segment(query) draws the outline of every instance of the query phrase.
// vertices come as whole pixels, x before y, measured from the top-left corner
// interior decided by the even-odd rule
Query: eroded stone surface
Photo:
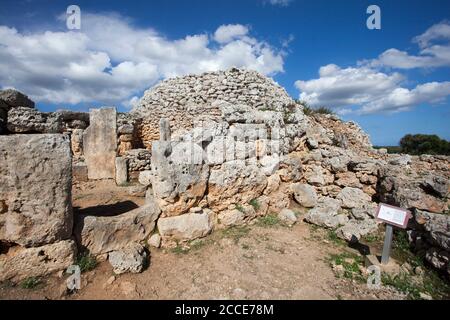
[[[155,222],[159,216],[160,210],[156,204],[149,201],[143,206],[118,216],[109,217],[107,212],[101,217],[80,215],[77,219],[74,232],[78,242],[82,246],[87,249],[93,254],[97,255],[123,249],[131,242],[139,242],[147,239],[155,227]]]
[[[47,275],[57,271],[64,270],[74,263],[77,251],[75,242],[71,240],[65,240],[34,248],[14,247],[10,248],[7,254],[0,254],[0,281],[10,280],[15,281],[19,281],[31,277],[37,277]]]
[[[4,203],[6,210],[0,216],[0,240],[16,243],[25,246],[39,246],[70,238],[72,231],[73,220],[71,202],[72,164],[69,140],[67,136],[56,134],[44,134],[42,135],[16,135],[0,136],[0,202]]]
[[[88,167],[88,173],[89,179],[115,179],[115,163],[117,144],[117,140],[116,125],[117,117],[115,108],[103,108],[99,109],[90,109],[90,126],[84,131],[83,142],[85,161]]]

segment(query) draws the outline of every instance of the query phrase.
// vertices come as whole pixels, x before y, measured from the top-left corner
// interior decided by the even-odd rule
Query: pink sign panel
[[[405,230],[409,220],[412,216],[411,212],[405,209],[397,207],[382,203],[380,203],[378,207],[376,215],[377,219]]]

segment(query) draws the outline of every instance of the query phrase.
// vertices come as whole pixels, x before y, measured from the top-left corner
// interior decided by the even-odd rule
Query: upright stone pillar
[[[116,110],[113,106],[112,108],[90,109],[90,125],[85,131],[83,137],[83,144],[85,161],[88,168],[88,178],[93,180],[104,179],[115,179],[115,164],[117,145],[117,134],[116,121],[117,119]]]
[[[170,121],[166,118],[161,118],[159,123],[160,135],[160,141],[170,141],[171,137]]]

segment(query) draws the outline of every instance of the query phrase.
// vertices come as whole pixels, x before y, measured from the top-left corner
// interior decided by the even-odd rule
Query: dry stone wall
[[[233,68],[226,71],[213,72],[170,79],[166,80],[146,91],[138,106],[131,113],[137,117],[143,119],[140,129],[140,134],[146,148],[151,149],[151,140],[159,140],[158,123],[160,118],[168,118],[174,133],[181,129],[191,129],[195,120],[220,118],[222,112],[212,103],[217,100],[221,100],[233,104],[247,105],[255,109],[274,108],[280,108],[285,105],[293,103],[293,101],[283,88],[278,85],[272,80],[254,71]]]

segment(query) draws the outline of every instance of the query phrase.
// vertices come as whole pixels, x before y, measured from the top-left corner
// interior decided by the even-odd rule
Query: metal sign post
[[[392,243],[393,235],[393,226],[387,223],[386,228],[384,243],[381,260],[382,265],[383,264],[388,264],[389,260]]]
[[[394,226],[404,229],[406,229],[409,220],[412,216],[409,211],[398,207],[391,206],[386,204],[380,203],[376,215],[378,219],[386,223],[386,230],[384,243],[381,260],[381,264],[385,265],[389,263],[390,254],[392,245],[393,234]]]

